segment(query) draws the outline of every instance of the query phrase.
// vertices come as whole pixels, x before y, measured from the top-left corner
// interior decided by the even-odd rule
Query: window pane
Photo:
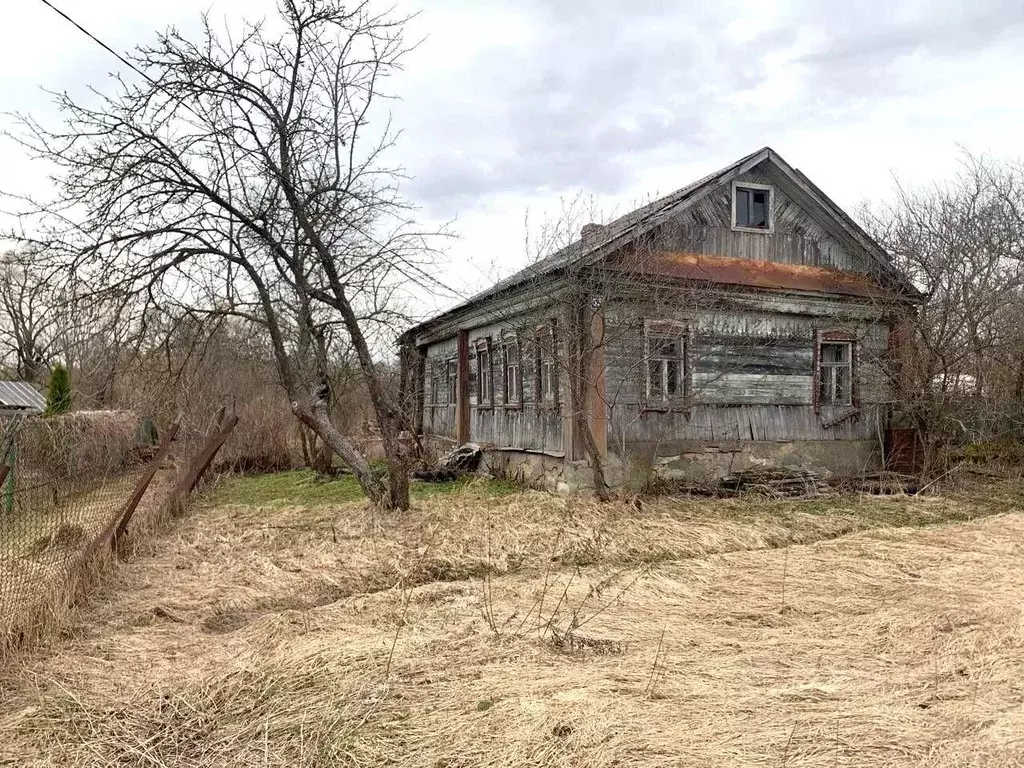
[[[478,394],[481,402],[486,402],[490,400],[491,390],[491,382],[490,357],[486,349],[480,349],[477,354],[478,380]]]
[[[649,393],[653,397],[664,397],[664,377],[663,361],[659,360],[650,360],[648,366]]]
[[[667,394],[671,395],[675,395],[679,394],[680,386],[680,361],[677,359],[666,360],[667,372],[667,378],[666,382],[667,388]]]
[[[823,404],[831,404],[831,368],[825,368],[820,371],[819,382],[819,402]]]
[[[849,358],[849,345],[844,343],[840,344],[832,343],[822,343],[820,350],[820,359],[822,363],[831,364],[848,362]]]
[[[846,367],[835,369],[835,392],[834,403],[840,405],[846,405],[851,404],[850,369]]]
[[[650,342],[651,358],[679,358],[679,341],[677,338],[653,337]]]
[[[750,197],[748,189],[736,188],[736,222],[737,226],[749,226],[750,215],[749,208],[749,201]]]
[[[768,193],[764,190],[756,190],[751,193],[750,220],[749,226],[765,228],[768,226]]]

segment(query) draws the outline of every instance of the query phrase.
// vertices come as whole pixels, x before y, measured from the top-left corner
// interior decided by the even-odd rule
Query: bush
[[[51,372],[47,397],[45,415],[50,416],[58,415],[70,411],[72,403],[72,396],[70,378],[67,368],[58,363]]]

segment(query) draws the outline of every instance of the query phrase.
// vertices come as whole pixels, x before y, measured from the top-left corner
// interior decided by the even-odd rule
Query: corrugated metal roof
[[[41,413],[45,410],[46,404],[45,398],[29,383],[20,381],[0,381],[0,407],[11,408],[33,412]]]

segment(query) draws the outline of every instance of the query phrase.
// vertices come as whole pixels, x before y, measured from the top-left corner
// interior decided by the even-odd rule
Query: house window
[[[446,387],[448,398],[448,404],[458,404],[458,367],[456,359],[452,358],[446,361]]]
[[[666,402],[682,397],[684,393],[685,359],[685,327],[670,323],[656,323],[647,326],[645,343],[646,353],[646,392],[648,400],[654,402]]]
[[[772,191],[770,187],[762,185],[735,185],[733,189],[733,219],[735,228],[770,231],[772,227]]]
[[[493,396],[493,372],[491,360],[491,346],[489,338],[478,343],[476,354],[477,362],[477,405],[491,405]]]
[[[535,361],[537,402],[557,407],[558,401],[558,378],[556,348],[556,342],[554,326],[538,328],[535,350]]]
[[[828,341],[820,343],[818,358],[818,369],[819,403],[823,405],[852,405],[853,365],[853,343],[849,341]]]
[[[506,404],[520,404],[522,399],[521,361],[519,343],[516,338],[510,337],[505,340],[502,346],[502,356],[504,396]]]

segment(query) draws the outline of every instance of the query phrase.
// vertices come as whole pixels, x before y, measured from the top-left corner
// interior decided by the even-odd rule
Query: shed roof
[[[31,413],[42,413],[46,407],[45,398],[29,383],[22,381],[0,381],[0,409],[16,410]]]

